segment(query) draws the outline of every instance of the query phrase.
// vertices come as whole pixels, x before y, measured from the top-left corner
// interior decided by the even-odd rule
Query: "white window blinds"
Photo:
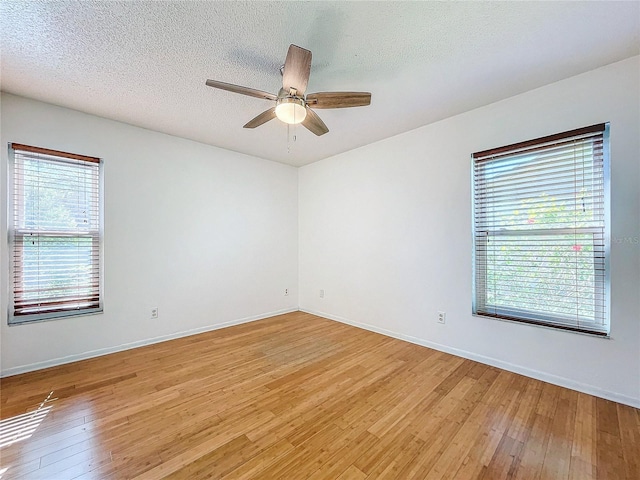
[[[10,306],[9,323],[18,323],[64,316],[102,311],[101,258],[101,203],[100,181],[101,165],[99,159],[12,143],[10,218],[11,282],[13,300]]]
[[[552,136],[473,154],[474,178],[474,313],[482,315],[539,324],[607,336],[609,330],[608,313],[608,125],[601,124]]]

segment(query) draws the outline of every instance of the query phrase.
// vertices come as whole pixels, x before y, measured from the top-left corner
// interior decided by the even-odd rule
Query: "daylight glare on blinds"
[[[101,310],[101,283],[100,172],[100,159],[21,145],[12,144],[13,156],[12,171],[11,248],[13,308],[10,314],[10,322],[15,323],[90,312]]]
[[[601,124],[532,141],[473,154],[474,172],[474,313],[482,315],[540,324],[602,335],[608,334],[607,300],[608,296],[607,261],[608,250],[606,209],[608,204],[606,185],[608,154],[608,125]]]

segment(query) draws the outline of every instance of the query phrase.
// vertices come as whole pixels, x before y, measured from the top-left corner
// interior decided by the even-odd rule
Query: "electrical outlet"
[[[289,295],[289,291],[288,288],[285,288],[284,292],[284,296],[288,296]]]
[[[151,310],[151,318],[153,319],[158,318],[158,307],[153,307]]]
[[[324,298],[325,291],[323,290],[325,289],[321,289],[319,293],[320,298]]]
[[[438,311],[437,323],[444,324],[446,323],[446,312],[440,311]]]

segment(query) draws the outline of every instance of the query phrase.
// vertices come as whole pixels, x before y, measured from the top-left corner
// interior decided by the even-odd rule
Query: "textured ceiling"
[[[640,53],[640,2],[277,2],[43,1],[33,2],[4,0],[0,1],[1,90],[291,165],[302,165],[442,119]],[[276,93],[282,83],[279,70],[291,42],[314,52],[308,92],[339,90],[372,91],[372,106],[349,109],[317,110],[331,132],[318,138],[302,127],[290,128],[276,119],[252,131],[241,127],[250,119],[270,106],[268,101],[205,87],[207,77]]]

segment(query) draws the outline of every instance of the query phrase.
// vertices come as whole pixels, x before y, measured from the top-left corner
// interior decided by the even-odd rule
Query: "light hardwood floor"
[[[640,479],[640,412],[636,409],[310,315],[299,312],[53,368],[3,379],[0,403],[3,429],[0,466],[1,479],[215,478],[234,479],[461,479]]]

